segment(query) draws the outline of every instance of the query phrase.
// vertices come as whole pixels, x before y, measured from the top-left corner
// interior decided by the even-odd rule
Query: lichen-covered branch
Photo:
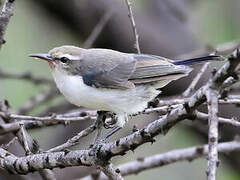
[[[208,117],[209,115],[208,122],[209,126],[208,137],[208,143],[209,147],[208,158],[207,177],[208,180],[216,180],[216,171],[218,164],[218,153],[217,149],[218,139],[218,114],[217,116],[218,110],[218,91],[216,86],[210,86],[207,92],[206,91],[208,106]]]
[[[4,36],[8,25],[11,17],[13,14],[15,4],[15,0],[5,0],[1,11],[0,14],[0,50],[2,46],[6,41],[4,40]]]
[[[51,168],[61,167],[82,166],[89,166],[94,165],[90,162],[92,162],[91,157],[92,157],[89,150],[84,150],[65,152],[45,153],[30,155],[23,157],[17,157],[5,150],[1,148],[0,149],[0,168],[4,169],[11,173],[16,174],[26,174],[30,172],[37,171],[46,168]]]
[[[113,180],[123,180],[123,178],[121,174],[120,173],[119,169],[115,169],[111,163],[105,166],[100,167],[100,168],[108,178],[108,179]]]
[[[138,160],[119,165],[117,168],[120,172],[122,176],[124,176],[141,173],[140,172],[155,168],[164,166],[177,162],[184,161],[188,161],[190,162],[195,159],[199,158],[208,154],[208,145],[202,145],[204,146],[199,146],[181,149],[172,150],[168,152],[151,156],[149,157],[143,158],[139,158]],[[234,151],[240,151],[240,142],[238,141],[230,141],[232,142],[219,143],[217,147],[219,153],[226,153]],[[102,172],[99,176],[99,180],[106,180],[107,178]],[[94,180],[91,175],[80,179],[78,180]]]

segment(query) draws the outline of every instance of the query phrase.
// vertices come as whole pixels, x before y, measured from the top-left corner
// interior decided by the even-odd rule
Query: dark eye
[[[60,60],[62,63],[66,63],[70,60],[66,57],[61,57]]]

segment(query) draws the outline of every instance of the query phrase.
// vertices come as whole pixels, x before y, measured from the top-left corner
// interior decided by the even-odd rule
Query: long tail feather
[[[212,55],[208,56],[195,58],[184,60],[176,61],[172,63],[175,65],[191,65],[197,63],[206,61],[210,61],[212,60],[214,61],[219,60],[223,60],[223,57],[219,56]]]

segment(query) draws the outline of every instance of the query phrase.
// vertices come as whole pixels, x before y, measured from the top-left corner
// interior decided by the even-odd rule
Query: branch
[[[218,45],[215,47],[210,46],[208,45],[203,49],[198,50],[190,52],[190,53],[183,54],[177,57],[176,59],[186,59],[194,57],[203,56],[208,55],[214,53],[215,55],[219,55],[226,56],[230,54],[235,50],[239,48],[240,48],[240,42],[238,41],[232,41]]]
[[[207,178],[209,180],[216,180],[216,171],[218,164],[218,153],[217,149],[218,139],[218,115],[217,117],[218,109],[218,91],[216,86],[210,86],[207,92],[208,108],[208,114],[209,116],[208,121],[209,125],[208,138],[209,149],[208,156]]]
[[[0,124],[0,135],[6,134],[7,133],[14,132],[20,129],[20,124],[24,124],[25,128],[28,129],[32,129],[42,127],[51,126],[59,124],[64,124],[65,126],[66,122],[62,121],[56,122],[47,121],[49,122],[37,121],[23,121],[25,120],[21,121],[15,122],[4,124]]]
[[[46,168],[50,168],[48,169],[59,167],[83,166],[89,166],[94,165],[90,162],[94,161],[90,158],[93,158],[89,155],[91,154],[89,150],[82,150],[66,152],[43,153],[39,154],[30,155],[23,157],[17,157],[5,150],[1,148],[0,149],[0,168],[6,169],[9,172],[13,174],[26,174],[30,172],[37,171]]]
[[[2,148],[6,150],[18,139],[16,136],[14,137],[6,144],[0,145],[0,148]]]
[[[20,126],[20,130],[18,131],[16,131],[12,134],[16,136],[20,143],[23,147],[26,153],[26,154],[30,154],[38,152],[40,152],[39,146],[38,142],[31,138],[28,134],[23,125],[23,124],[20,123],[19,126]],[[44,170],[39,170],[40,175],[43,179],[48,180],[56,180],[55,175],[52,171],[47,169],[42,169]],[[4,103],[0,103],[0,111],[5,112],[7,115],[8,113],[8,111],[9,105],[7,101],[2,102]],[[10,119],[2,119],[0,116],[0,121],[1,119],[3,123],[0,125],[7,123],[5,122],[9,122],[7,124],[10,122],[14,123],[14,120]]]
[[[110,180],[123,180],[123,177],[121,175],[119,170],[114,168],[112,164],[111,163],[103,167],[100,167],[100,168],[104,173]]]
[[[168,106],[177,105],[184,104],[185,100],[186,99],[180,98],[174,98],[176,99],[160,100],[157,105],[160,106]],[[219,104],[232,104],[239,105],[240,103],[240,96],[228,96],[228,98],[223,99],[219,99]]]
[[[11,122],[6,124],[0,124],[0,135],[15,131],[20,129],[20,124],[24,124],[24,125],[26,129],[30,129],[42,127],[55,125],[60,124],[64,124],[64,125],[68,124],[72,122],[79,122],[83,120],[94,120],[96,119],[96,115],[94,112],[90,111],[82,111],[57,115],[54,115],[45,117],[41,117],[29,116],[12,114],[0,111],[0,117],[2,117],[7,120],[13,119],[17,119],[22,121]]]
[[[45,92],[38,94],[37,95],[33,97],[27,102],[20,108],[19,109],[16,113],[19,114],[25,114],[29,112],[35,108],[39,105],[47,102],[51,100],[57,96],[58,95],[59,95],[58,91],[57,91],[54,86],[54,89],[50,89]]]
[[[192,93],[196,86],[199,81],[209,66],[211,64],[208,62],[206,63],[205,63],[199,71],[198,73],[192,81],[188,88],[183,92],[183,96],[186,97],[190,95]]]
[[[93,43],[95,42],[97,38],[100,34],[105,26],[112,16],[112,12],[111,10],[107,12],[106,12],[95,27],[90,35],[84,43],[83,46],[84,48],[88,48],[92,47]]]
[[[22,138],[21,139],[20,142],[23,146],[24,149],[26,153],[26,155],[30,155],[35,153],[39,151],[40,152],[39,146],[37,141],[33,140],[27,132],[25,128],[24,129],[24,125],[20,125],[21,128],[20,129],[19,133],[21,133],[21,135],[18,135],[18,139]],[[42,169],[38,171],[40,175],[44,180],[56,180],[55,174],[51,170],[47,169]],[[29,148],[29,145],[31,146]],[[30,149],[30,148],[31,147],[33,148]],[[29,144],[27,143],[31,143]]]
[[[29,119],[27,120],[23,120],[16,122],[5,124],[0,124],[0,135],[15,131],[20,129],[20,124],[24,124],[27,130],[28,129],[40,128],[43,127],[56,125],[61,124],[65,125],[69,123],[76,122],[83,120],[90,120],[88,119],[95,120],[96,118],[96,111],[79,111],[72,113],[68,114],[64,114],[55,116],[41,117],[24,116],[20,115],[21,119]],[[142,112],[141,114],[148,114],[156,112],[159,115],[164,115],[168,113],[173,109],[179,106],[181,104],[176,104],[176,105],[167,106],[163,106],[154,108],[149,108]],[[219,117],[219,123],[223,124],[227,124],[236,127],[240,127],[240,122],[239,122],[233,118],[234,119],[229,119],[221,117]],[[225,103],[233,103],[240,104],[240,98],[235,96],[230,96],[231,97],[230,99],[220,100],[220,102]],[[196,116],[196,119],[203,120],[205,121],[208,120],[208,115],[204,113],[196,111],[195,113],[194,111],[194,116]],[[74,139],[69,139],[70,143],[71,142],[69,147],[67,144],[66,148],[68,148],[75,145],[75,143],[71,143],[76,141],[75,137],[72,138]],[[165,101],[161,100],[159,104],[167,104],[172,101]],[[180,100],[183,105],[183,101],[182,99],[177,99],[177,102],[180,103]],[[55,121],[54,118],[59,117],[60,118]],[[30,117],[35,120],[29,120]],[[60,119],[63,115],[64,119]],[[12,116],[18,116],[16,114]],[[92,127],[93,126],[88,127],[91,129]],[[35,119],[41,118],[38,120]]]
[[[170,151],[165,153],[159,154],[144,158],[140,158],[136,161],[129,162],[118,166],[117,168],[120,172],[122,176],[125,176],[135,174],[151,169],[168,165],[176,162],[187,161],[191,162],[192,161],[203,156],[208,154],[208,145],[204,145],[202,146],[198,146]],[[238,141],[230,141],[232,142],[219,143],[217,147],[218,148],[218,152],[222,153],[226,153],[234,151],[240,151],[240,142]],[[97,179],[102,180],[107,180],[107,178],[102,172]],[[77,180],[95,180],[90,176],[86,176],[86,177]]]
[[[13,13],[15,4],[15,0],[5,0],[4,4],[3,5],[2,9],[0,13],[0,50],[2,46],[6,41],[4,39],[5,32],[9,23],[11,16],[13,16]]]
[[[127,4],[128,11],[128,15],[130,19],[132,26],[133,31],[135,39],[135,43],[134,47],[137,49],[137,53],[139,54],[141,53],[139,45],[139,37],[136,26],[133,13],[132,10],[131,4],[129,0],[125,0],[126,6]]]
[[[94,124],[78,133],[77,135],[67,140],[67,142],[66,142],[61,145],[60,145],[48,150],[47,152],[54,152],[61,151],[76,145],[77,143],[78,145],[79,140],[84,137],[88,135],[93,132],[96,128],[96,124]]]
[[[53,114],[52,116],[41,117],[35,116],[19,115],[15,114],[8,114],[0,111],[0,116],[6,119],[24,120],[26,121],[30,120],[31,121],[41,121],[45,122],[48,121],[52,121],[56,123],[60,122],[64,122],[66,123],[70,121],[72,122],[77,121],[94,120],[97,118],[93,117],[92,116],[87,114],[82,117],[83,116],[77,117],[78,116],[72,117],[66,117],[63,115],[57,115]]]
[[[55,176],[54,172],[48,169],[44,169],[40,171],[39,172],[39,173],[43,179],[44,180],[57,180]]]
[[[5,79],[15,79],[19,80],[20,79],[24,80],[29,81],[36,85],[44,84],[53,85],[53,81],[45,78],[41,78],[35,77],[29,72],[22,73],[4,72],[4,71],[0,69],[0,78]]]
[[[32,154],[32,153],[28,145],[28,142],[31,141],[28,137],[29,137],[29,136],[26,131],[23,124],[20,124],[20,131],[22,138],[21,138],[23,143],[23,147],[26,153],[26,155],[28,155]]]
[[[236,119],[229,119],[221,117],[218,117],[218,119],[219,123],[226,124],[236,127],[240,127],[240,122],[235,120]],[[207,119],[208,121],[208,114],[203,113],[198,111],[197,111],[193,114],[195,114],[197,119],[206,121]]]
[[[153,108],[149,108],[144,111],[143,114],[149,114],[155,112],[159,114],[157,115],[163,115],[168,113],[173,109],[179,106],[180,105],[172,105],[170,106],[164,106]],[[240,127],[240,122],[233,118],[231,119],[220,117],[218,117],[218,119],[219,123],[224,124],[230,125],[234,127]],[[196,119],[205,121],[208,120],[208,114],[202,112],[196,111],[195,111],[193,115],[196,116]],[[240,99],[239,100],[240,102]]]

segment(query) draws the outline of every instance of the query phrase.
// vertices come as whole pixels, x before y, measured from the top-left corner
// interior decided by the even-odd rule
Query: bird
[[[200,62],[205,62],[211,60],[218,60],[223,59],[219,56],[213,55],[182,60],[173,60],[160,56],[148,54],[125,53],[109,49],[94,48],[86,49],[70,45],[65,45],[54,48],[47,53],[30,54],[29,56],[47,61],[50,67],[52,75],[58,89],[70,103],[79,106],[100,111],[106,111],[114,113],[116,117],[116,127],[109,135],[114,133],[120,129],[123,128],[130,115],[138,114],[147,108],[149,102],[161,93],[160,89],[172,81],[188,76],[192,69],[191,65]]]

